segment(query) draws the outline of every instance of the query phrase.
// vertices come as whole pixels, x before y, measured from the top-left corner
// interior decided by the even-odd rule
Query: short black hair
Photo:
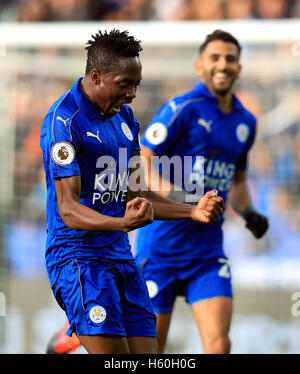
[[[204,42],[200,45],[199,50],[200,56],[204,50],[209,43],[216,40],[220,40],[227,43],[233,43],[237,48],[240,55],[242,47],[241,46],[236,38],[229,33],[225,31],[221,30],[217,29],[219,30],[216,30],[212,33],[206,36],[206,38]]]
[[[128,31],[121,31],[114,29],[109,32],[99,30],[97,34],[92,35],[93,40],[88,40],[86,48],[87,54],[86,74],[90,73],[91,70],[95,68],[100,70],[103,73],[111,71],[118,67],[120,58],[133,57],[139,56],[139,52],[142,50],[141,41],[137,40],[132,36],[128,36]]]

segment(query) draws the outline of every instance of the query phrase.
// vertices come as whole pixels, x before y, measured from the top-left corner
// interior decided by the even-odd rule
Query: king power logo
[[[216,189],[221,192],[229,191],[235,171],[235,164],[223,161],[201,157],[202,158],[197,158],[193,166],[193,170],[190,176],[190,182],[191,184],[195,183],[204,188],[209,188]]]

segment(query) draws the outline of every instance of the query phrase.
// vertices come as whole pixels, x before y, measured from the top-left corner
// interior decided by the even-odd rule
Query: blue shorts
[[[155,313],[171,313],[177,296],[185,296],[186,302],[191,305],[201,300],[218,296],[233,297],[231,281],[231,274],[228,259],[224,257],[213,258],[206,261],[188,260],[169,263],[165,261],[151,258],[139,258],[138,256],[137,261],[142,270],[148,289]]]
[[[61,266],[53,290],[56,300],[65,312],[70,324],[67,334],[71,335],[73,331],[78,335],[95,335],[106,334],[124,336],[139,336],[156,337],[156,319],[143,277],[135,261],[116,261],[104,259],[81,259],[71,259]]]

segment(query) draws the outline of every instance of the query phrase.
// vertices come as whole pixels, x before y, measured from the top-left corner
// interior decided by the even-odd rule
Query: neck
[[[99,110],[102,116],[103,115],[104,117],[104,113],[102,111],[102,110],[92,98],[91,91],[91,86],[89,81],[88,78],[84,77],[83,78],[79,84],[80,89],[83,95],[84,96],[93,104],[98,107]]]
[[[81,90],[82,94],[91,101],[93,101],[90,98],[89,93],[88,95],[89,89],[89,85],[86,79],[85,78],[84,76],[82,80],[81,80],[79,85]]]
[[[230,113],[233,109],[233,94],[232,90],[229,90],[225,95],[221,95],[215,92],[215,90],[208,84],[207,84],[204,82],[209,92],[216,97],[218,102],[218,106],[221,111],[226,113]]]
[[[220,95],[216,94],[216,95],[218,102],[219,109],[223,112],[228,113],[232,112],[233,108],[233,95],[231,91],[224,95]]]

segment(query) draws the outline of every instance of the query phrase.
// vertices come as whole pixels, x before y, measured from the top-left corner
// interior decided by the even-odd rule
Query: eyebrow
[[[140,79],[136,81],[133,79],[128,78],[124,78],[119,81],[121,82],[125,82],[123,81],[130,83],[137,83],[137,84],[141,83],[142,79]]]
[[[229,53],[224,56],[226,59],[237,60],[235,61],[239,60],[239,56],[237,56],[234,54]],[[207,57],[212,58],[217,57],[217,58],[223,55],[217,53],[213,53],[211,54]]]
[[[224,56],[226,57],[230,57],[228,56],[233,57],[237,57],[235,54],[229,53]],[[212,53],[208,56],[221,56],[221,54],[217,53]]]

